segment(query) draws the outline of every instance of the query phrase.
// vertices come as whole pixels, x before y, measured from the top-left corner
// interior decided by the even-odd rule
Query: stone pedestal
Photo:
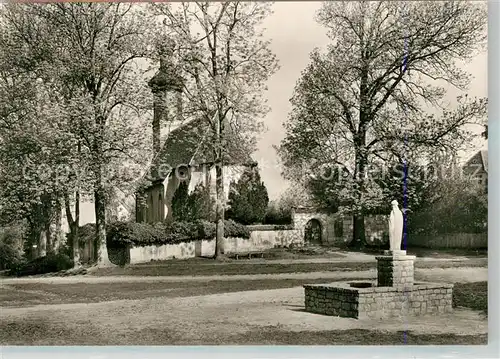
[[[376,257],[377,261],[377,287],[411,287],[414,283],[414,262],[416,258],[415,256],[406,255],[406,251],[385,251],[384,256]]]

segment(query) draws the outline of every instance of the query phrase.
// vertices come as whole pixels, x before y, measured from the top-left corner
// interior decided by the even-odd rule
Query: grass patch
[[[240,280],[171,282],[156,282],[148,283],[134,282],[112,283],[84,283],[62,284],[36,283],[7,285],[0,289],[0,305],[6,307],[23,307],[42,304],[87,303],[129,299],[142,299],[158,297],[172,298],[177,297],[185,297],[244,291],[278,289],[302,286],[306,282],[311,284],[331,282],[333,280],[326,278],[308,280],[300,279],[286,279]]]
[[[315,246],[305,246],[307,247],[287,248],[275,248],[264,251],[264,259],[298,259],[321,258],[326,258],[330,259],[343,258],[346,256],[338,252],[338,248]]]
[[[420,334],[400,331],[396,332],[387,332],[383,331],[359,329],[343,330],[321,331],[288,331],[281,329],[270,327],[249,332],[242,335],[235,335],[225,339],[221,342],[216,344],[237,345],[483,345],[488,343],[488,338],[486,334],[482,335],[429,334]]]
[[[415,255],[418,257],[439,258],[465,257],[470,258],[487,258],[488,254],[488,249],[477,249],[455,248],[439,248],[435,249],[427,248],[412,247],[406,250],[409,255]],[[353,248],[344,247],[341,249],[351,252],[370,254],[377,255],[381,253],[385,248],[372,246],[359,249]]]
[[[464,307],[469,308],[474,310],[483,311],[486,315],[488,312],[488,286],[487,282],[475,282],[471,283],[459,283],[455,284],[453,291],[453,307]]]
[[[0,323],[0,344],[5,345],[484,345],[488,343],[488,335],[421,334],[400,331],[392,332],[359,329],[322,331],[287,331],[278,326],[271,326],[262,328],[254,327],[244,333],[229,335],[215,331],[204,331],[194,338],[190,338],[167,327],[159,328],[147,328],[130,331],[123,330],[105,332],[100,328],[93,327],[90,322],[74,326],[69,331],[69,325],[39,318],[32,318],[28,320],[7,321]]]
[[[320,263],[290,263],[286,264],[272,263],[267,263],[264,261],[239,261],[221,262],[210,259],[194,258],[195,259],[161,261],[123,267],[104,268],[92,273],[92,275],[101,276],[197,276],[224,275],[241,275],[264,274],[297,273],[339,271],[362,271],[376,269],[376,261],[368,262],[342,262]],[[427,261],[415,261],[415,268],[437,268],[482,267],[487,267],[487,258],[478,258],[465,261],[451,261],[447,262]]]

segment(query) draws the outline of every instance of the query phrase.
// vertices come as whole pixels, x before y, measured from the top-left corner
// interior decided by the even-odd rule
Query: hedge
[[[21,264],[16,268],[12,268],[10,272],[11,275],[23,276],[43,274],[57,272],[69,269],[73,267],[73,262],[67,255],[59,253],[59,254],[50,253],[45,256],[40,257],[26,263]]]
[[[196,222],[175,222],[168,224],[160,223],[156,224],[152,224],[128,222],[115,222],[108,225],[107,232],[107,243],[108,247],[114,248],[126,245],[133,245],[144,246],[153,245],[176,244],[199,240],[211,240],[215,239],[215,223],[206,221],[198,221]],[[235,237],[248,239],[250,236],[250,232],[245,226],[226,219],[224,237]]]

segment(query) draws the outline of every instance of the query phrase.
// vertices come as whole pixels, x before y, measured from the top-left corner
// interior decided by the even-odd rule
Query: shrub
[[[210,221],[214,220],[214,211],[213,211],[215,202],[210,195],[209,189],[202,184],[196,186],[191,194],[188,193],[188,186],[187,182],[181,182],[181,183],[176,191],[172,200],[172,211],[174,220],[178,222],[190,222],[202,220]]]
[[[246,226],[236,222],[232,220],[227,220],[226,219],[224,229],[225,227],[225,237],[232,237],[243,238],[247,239],[250,238],[250,232],[248,228]]]
[[[282,225],[292,224],[292,212],[291,208],[285,208],[276,204],[277,203],[273,203],[268,206],[264,219],[263,224]]]
[[[107,245],[111,248],[119,248],[128,245],[135,245],[142,246],[153,245],[176,244],[198,240],[213,240],[215,237],[215,223],[206,221],[197,221],[195,222],[174,222],[166,224],[154,224],[127,222],[116,222],[108,225],[107,238]],[[245,226],[230,220],[225,220],[225,237],[235,237],[248,239],[250,236],[250,232]]]
[[[24,240],[25,230],[23,226],[19,224],[16,224],[1,228],[0,229],[0,269],[10,269],[15,267],[20,264],[23,260],[22,256],[24,251],[22,249]]]
[[[443,180],[427,194],[428,200],[427,206],[420,208],[419,211],[411,212],[408,217],[408,229],[410,233],[433,235],[456,233],[487,233],[488,205],[487,194],[481,191],[476,185],[466,178],[449,178]]]
[[[246,239],[250,238],[250,230],[246,226],[236,222],[232,220],[225,220],[224,225],[224,237],[233,237]],[[204,221],[200,221],[198,225],[199,231],[200,239],[211,240],[215,239],[216,235],[216,224],[213,222]]]
[[[69,269],[73,267],[73,262],[67,255],[61,254],[55,254],[51,253],[46,256],[37,258],[33,260],[22,264],[10,271],[17,276],[35,275],[40,274],[51,273]]]
[[[165,244],[176,244],[196,240],[203,239],[200,235],[199,228],[199,224],[195,222],[174,222],[165,226]]]
[[[201,184],[198,184],[190,195],[189,201],[191,210],[191,217],[187,220],[196,221],[200,220],[211,221],[215,221],[215,214],[214,209],[215,205],[215,201],[210,194],[209,188]]]
[[[229,196],[229,208],[227,211],[227,218],[243,224],[251,224],[262,223],[265,215],[269,200],[267,190],[264,184],[261,180],[260,175],[256,167],[251,169],[246,169],[243,173],[240,179],[236,182],[231,182]]]
[[[166,242],[165,229],[162,224],[151,225],[146,223],[124,222],[115,222],[108,225],[107,232],[107,246],[114,248],[132,244],[140,244],[144,246],[163,243]]]
[[[189,219],[191,214],[191,210],[189,200],[188,185],[187,181],[182,181],[176,190],[172,199],[172,213],[174,221],[184,221]]]

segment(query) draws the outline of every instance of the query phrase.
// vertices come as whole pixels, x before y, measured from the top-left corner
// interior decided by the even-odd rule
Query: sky
[[[272,41],[271,48],[279,60],[281,68],[269,81],[267,94],[268,104],[272,110],[264,120],[267,131],[259,136],[258,149],[252,156],[259,164],[262,179],[267,187],[270,199],[277,199],[280,195],[290,184],[281,177],[281,171],[278,166],[278,158],[272,145],[278,145],[285,135],[283,126],[291,109],[290,100],[296,82],[299,78],[301,72],[309,62],[309,55],[315,47],[325,48],[329,41],[324,27],[315,22],[314,17],[316,11],[320,8],[321,2],[306,1],[302,2],[276,2],[273,6],[274,13],[265,20],[265,36]],[[468,97],[487,97],[487,52],[476,57],[468,64],[464,64],[463,68],[474,76],[468,92]],[[447,96],[451,100],[455,99],[461,93],[455,89],[450,87]],[[482,140],[474,144],[475,151],[486,146]],[[460,155],[466,158],[474,151],[469,149]],[[482,131],[478,127],[476,131]]]

